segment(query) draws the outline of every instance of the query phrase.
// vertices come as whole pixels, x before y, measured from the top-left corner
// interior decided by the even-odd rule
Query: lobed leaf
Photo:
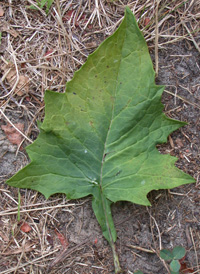
[[[152,190],[167,189],[194,182],[193,178],[173,166],[177,159],[168,155],[161,155],[156,148],[156,145],[167,141],[167,136],[172,132],[185,124],[185,123],[167,118],[163,113],[163,106],[161,102],[161,97],[164,87],[155,85],[155,75],[151,59],[144,38],[130,9],[126,7],[126,13],[123,21],[118,29],[112,36],[105,40],[95,52],[89,56],[87,61],[66,86],[66,91],[63,95],[48,90],[45,95],[45,119],[40,128],[40,133],[36,141],[26,149],[32,162],[7,181],[8,184],[17,187],[34,189],[44,194],[46,198],[56,193],[65,193],[68,199],[76,199],[87,196],[92,195],[92,206],[105,237],[111,243],[116,240],[116,233],[113,222],[110,208],[112,203],[123,200],[143,205],[150,205],[146,195]]]

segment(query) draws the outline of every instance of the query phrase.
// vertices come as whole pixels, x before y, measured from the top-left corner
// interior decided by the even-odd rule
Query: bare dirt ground
[[[66,82],[72,78],[74,73],[85,61],[89,53],[93,52],[104,39],[114,32],[123,18],[125,5],[128,5],[133,11],[146,38],[155,67],[158,72],[157,83],[167,85],[163,97],[165,112],[169,117],[187,122],[189,124],[170,135],[168,143],[157,147],[161,153],[170,153],[178,158],[176,165],[185,172],[190,174],[196,179],[196,183],[179,187],[170,191],[152,191],[149,196],[152,206],[148,208],[125,202],[116,203],[112,209],[118,236],[116,247],[124,273],[133,273],[139,269],[148,274],[166,274],[168,267],[159,257],[159,249],[164,248],[172,248],[178,245],[185,247],[187,251],[182,273],[200,273],[200,158],[200,1],[160,1],[158,6],[154,0],[142,1],[112,1],[98,0],[72,1],[55,0],[47,16],[44,8],[37,10],[26,8],[37,1],[10,0],[0,2],[0,30],[1,34],[0,51],[1,56],[0,63],[0,177],[0,273],[94,273],[113,273],[114,269],[111,250],[102,234],[91,207],[90,197],[76,201],[67,201],[63,195],[56,195],[47,200],[40,194],[29,190],[19,190],[7,186],[4,182],[29,162],[24,148],[38,136],[37,120],[42,121],[44,114],[44,104],[43,99],[46,88],[59,92],[64,92]],[[13,129],[10,125],[17,127],[24,135]],[[20,210],[17,206],[20,198]]]

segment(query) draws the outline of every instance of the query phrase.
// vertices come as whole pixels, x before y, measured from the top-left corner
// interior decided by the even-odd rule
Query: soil
[[[139,269],[146,274],[164,274],[168,273],[164,263],[158,256],[160,247],[170,249],[179,245],[185,247],[187,251],[184,261],[189,269],[187,273],[199,273],[200,253],[200,184],[199,180],[200,166],[200,54],[191,41],[182,40],[176,43],[164,45],[159,51],[159,72],[155,83],[167,86],[162,98],[166,115],[172,118],[187,122],[187,125],[171,134],[167,144],[159,145],[158,148],[161,153],[168,153],[177,157],[176,166],[196,179],[196,183],[179,187],[168,191],[163,190],[150,192],[148,196],[152,206],[146,207],[124,202],[118,202],[111,207],[118,237],[116,243],[116,249],[119,255],[119,260],[124,273],[133,273]],[[2,247],[0,251],[9,252],[9,245],[14,249],[22,245],[22,239],[34,244],[32,250],[27,253],[19,252],[18,254],[0,255],[0,273],[94,273],[114,273],[114,269],[111,249],[103,237],[99,226],[92,210],[90,197],[76,201],[67,201],[63,195],[54,195],[47,202],[41,194],[28,190],[20,190],[21,196],[21,204],[26,206],[26,200],[48,207],[48,203],[64,205],[53,210],[33,211],[21,214],[21,221],[17,223],[17,214],[9,215],[4,214],[0,216],[0,223],[2,227],[0,237]],[[10,177],[29,162],[28,158],[24,149],[26,141],[20,150],[6,138],[4,131],[0,128],[0,152],[1,204],[2,212],[12,207],[16,209],[18,198],[18,190],[5,185],[5,180]],[[14,111],[8,107],[7,116],[13,123],[24,123],[26,129],[29,124],[29,118],[27,112],[20,109]],[[69,245],[66,251],[62,253],[62,247],[56,248],[60,245],[56,230],[67,239]],[[30,234],[26,235],[20,231],[20,225],[24,221],[30,224],[33,230]],[[51,254],[26,266],[26,262],[35,260],[42,254],[41,249],[45,250],[44,254]],[[38,130],[35,126],[29,136],[34,140],[37,136]],[[23,264],[17,271],[5,272],[18,264]],[[154,51],[149,43],[151,56],[154,62]],[[104,40],[104,35],[99,35],[95,42]],[[7,122],[2,115],[1,125]],[[59,262],[54,261],[60,253]],[[12,240],[14,230],[15,241]]]

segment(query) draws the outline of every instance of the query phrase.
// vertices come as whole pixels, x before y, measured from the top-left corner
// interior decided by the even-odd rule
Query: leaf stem
[[[112,234],[110,225],[109,224],[108,216],[107,215],[106,206],[104,200],[101,186],[100,185],[101,192],[101,196],[102,202],[105,218],[107,228],[109,237],[109,243],[111,247],[112,251],[114,264],[115,270],[115,274],[121,273],[122,272],[119,261],[117,251],[116,253],[115,245]]]
[[[115,274],[117,274],[122,273],[122,272],[119,261],[118,256],[118,255],[115,249],[115,245],[113,241],[113,239],[110,244],[112,250],[113,256],[114,265],[115,269]]]

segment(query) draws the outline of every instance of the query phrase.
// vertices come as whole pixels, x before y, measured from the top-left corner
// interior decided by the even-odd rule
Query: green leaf
[[[172,249],[173,258],[179,260],[183,258],[185,256],[186,252],[185,248],[184,248],[181,246],[178,246],[174,247],[173,251]]]
[[[166,249],[162,249],[160,252],[160,256],[163,260],[168,261],[175,259],[174,258],[172,252]]]
[[[37,0],[37,5],[39,8],[43,8],[45,5],[46,3],[47,8],[46,9],[46,13],[48,13],[51,6],[54,0],[40,0],[42,1]],[[29,6],[28,7],[28,8],[33,9],[37,9],[37,7],[33,5]]]
[[[176,158],[166,155],[161,155],[156,148],[156,145],[167,141],[167,136],[173,131],[184,125],[185,123],[167,118],[163,113],[163,106],[161,102],[161,97],[164,87],[155,85],[155,74],[147,46],[130,9],[126,8],[125,18],[118,29],[112,36],[105,40],[95,52],[89,56],[87,61],[67,84],[65,93],[61,94],[47,91],[45,95],[45,118],[41,127],[41,131],[36,141],[26,149],[32,162],[6,182],[12,186],[37,190],[44,194],[46,198],[55,193],[65,193],[68,199],[76,199],[87,196],[92,195],[92,206],[104,235],[111,245],[116,239],[116,233],[113,222],[110,207],[112,203],[123,200],[143,205],[150,205],[146,195],[152,190],[167,189],[194,182],[193,178],[179,170],[174,165]]]
[[[139,270],[139,271],[134,272],[134,274],[145,274],[143,272]]]
[[[178,260],[172,260],[170,264],[170,269],[174,272],[178,272],[179,271],[181,266]]]

